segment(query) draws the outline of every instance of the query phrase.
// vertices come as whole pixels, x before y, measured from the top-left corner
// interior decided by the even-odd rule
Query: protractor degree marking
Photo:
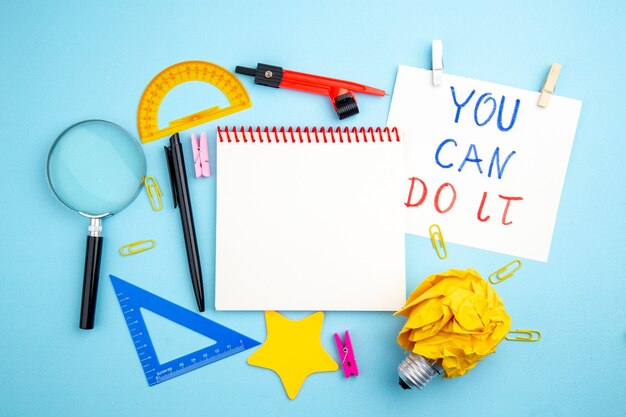
[[[162,71],[149,83],[141,98],[138,113],[138,128],[142,142],[149,142],[167,134],[173,129],[183,130],[230,114],[251,107],[249,96],[243,86],[235,76],[223,68],[211,63],[200,61],[186,61],[172,66]],[[210,113],[205,117],[197,117],[197,113],[201,113],[209,109],[204,109],[191,115],[185,116],[177,120],[183,120],[187,117],[194,115],[189,122],[179,126],[173,126],[171,121],[168,127],[160,129],[158,125],[158,111],[162,101],[169,92],[179,85],[189,81],[203,81],[213,85],[228,99],[230,106]]]

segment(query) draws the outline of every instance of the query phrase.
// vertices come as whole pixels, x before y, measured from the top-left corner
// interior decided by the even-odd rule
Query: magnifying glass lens
[[[95,120],[77,124],[66,130],[58,139],[51,150],[48,161],[48,174],[51,187],[58,198],[72,210],[94,217],[117,213],[128,205],[137,194],[145,171],[145,161],[143,152],[135,139],[122,128],[109,122]]]

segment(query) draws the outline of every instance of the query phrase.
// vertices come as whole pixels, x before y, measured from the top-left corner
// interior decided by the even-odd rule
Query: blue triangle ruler
[[[132,338],[136,350],[148,383],[150,387],[198,368],[212,363],[256,346],[261,343],[235,331],[125,281],[110,274],[111,280]],[[165,363],[160,363],[141,312],[141,308],[146,309],[216,341],[213,345],[196,351]]]

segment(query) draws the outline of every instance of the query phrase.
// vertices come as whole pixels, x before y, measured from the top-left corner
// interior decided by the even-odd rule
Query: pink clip
[[[202,132],[199,140],[197,134],[191,134],[191,140],[194,162],[196,178],[205,177],[209,177],[210,173],[209,156],[206,136],[206,132]]]
[[[354,355],[350,338],[348,331],[345,331],[345,346],[343,345],[339,336],[336,332],[334,335],[339,354],[341,358],[343,368],[345,377],[348,378],[352,375],[358,376],[358,370]]]

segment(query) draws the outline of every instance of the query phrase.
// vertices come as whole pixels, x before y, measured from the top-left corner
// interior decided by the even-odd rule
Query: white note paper
[[[404,201],[407,233],[429,237],[429,226],[434,223],[440,224],[446,241],[539,261],[547,262],[561,194],[582,102],[554,95],[546,109],[536,106],[540,93],[447,74],[441,86],[433,86],[431,71],[400,65],[395,86],[388,121],[388,126],[397,126],[404,133],[405,149]]]
[[[270,133],[270,141],[259,142],[259,134],[247,134],[248,142],[243,141],[243,133],[237,133],[241,141],[226,142],[226,134],[222,132],[222,140],[218,132],[217,161],[216,275],[216,310],[396,310],[402,307],[405,298],[404,207],[401,202],[403,193],[402,143],[398,141],[363,141],[363,133],[358,144],[354,134],[347,140],[324,143],[301,143],[300,138],[307,138],[306,134],[297,134],[295,144],[288,133],[286,144],[282,135]]]

